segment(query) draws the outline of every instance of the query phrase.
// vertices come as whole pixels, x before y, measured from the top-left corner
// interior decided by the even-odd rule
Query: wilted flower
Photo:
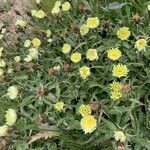
[[[7,94],[10,99],[16,99],[19,93],[19,91],[17,87],[15,86],[10,86],[7,91]]]
[[[52,14],[54,15],[58,15],[60,12],[60,8],[56,6],[54,6],[51,11]]]
[[[30,48],[29,50],[29,54],[32,58],[33,59],[38,59],[38,53],[39,53],[37,49],[35,48]]]
[[[23,59],[27,62],[31,62],[33,59],[31,55],[26,55],[28,56]]]
[[[85,133],[86,134],[87,133],[91,133],[95,130],[97,125],[97,120],[93,117],[95,116],[89,115],[86,116],[82,118],[80,123],[81,125],[81,127]]]
[[[14,69],[11,67],[9,67],[7,71],[9,75],[10,74],[13,73]]]
[[[5,114],[6,121],[6,125],[11,126],[15,124],[17,119],[17,114],[15,110],[13,109],[8,109],[8,111],[6,111],[6,116]]]
[[[51,30],[47,29],[49,30],[46,30],[46,36],[48,39],[51,35]]]

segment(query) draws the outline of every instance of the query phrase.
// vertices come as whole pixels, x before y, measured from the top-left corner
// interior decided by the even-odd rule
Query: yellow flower
[[[66,2],[62,4],[62,10],[65,12],[70,10],[71,6],[69,2]]]
[[[50,30],[46,30],[46,36],[48,39],[51,35],[51,31]]]
[[[41,43],[40,39],[36,38],[35,37],[32,41],[33,46],[37,48],[41,45]]]
[[[8,111],[6,111],[6,116],[5,114],[6,121],[6,125],[11,126],[15,124],[17,119],[17,114],[15,110],[13,109],[8,109]]]
[[[7,94],[10,99],[16,99],[19,93],[19,91],[17,87],[15,86],[10,86],[7,91]]]
[[[127,76],[127,75],[129,71],[127,68],[127,66],[122,64],[117,64],[119,65],[114,65],[113,68],[112,72],[113,76],[120,77],[118,78],[123,77]]]
[[[4,70],[0,68],[0,76],[3,76],[4,74]]]
[[[148,7],[148,11],[150,11],[150,5],[146,6]]]
[[[10,74],[13,73],[14,69],[11,67],[9,67],[7,71],[9,75]]]
[[[54,15],[58,15],[60,12],[60,8],[56,6],[54,6],[51,11],[52,14]]]
[[[62,52],[65,54],[69,53],[71,50],[71,46],[68,44],[64,44],[62,48]]]
[[[30,47],[31,43],[31,41],[29,40],[25,40],[24,45],[24,47],[27,47],[25,48]]]
[[[95,49],[89,49],[86,54],[86,58],[90,60],[91,61],[96,60],[94,59],[98,59],[98,57],[97,50]]]
[[[31,55],[27,55],[27,57],[23,59],[27,62],[31,62],[33,58],[32,57]]]
[[[116,131],[114,136],[116,141],[125,142],[126,138],[125,134],[121,131]]]
[[[21,61],[21,57],[19,56],[15,56],[14,59],[16,63],[19,63]]]
[[[35,12],[33,13],[35,13],[34,16],[40,19],[44,18],[46,15],[44,11],[43,10],[39,10]]]
[[[27,23],[26,21],[22,20],[17,20],[16,23],[16,25],[22,27],[26,27]]]
[[[9,129],[7,125],[2,125],[4,126],[0,126],[0,137],[7,136],[8,134]]]
[[[85,24],[83,24],[80,28],[80,33],[82,36],[86,35],[89,31],[89,29],[87,25]]]
[[[64,103],[60,101],[61,102],[57,102],[54,106],[54,108],[58,111],[62,111],[64,107]]]
[[[128,27],[122,27],[117,30],[117,35],[119,39],[124,40],[128,39],[131,33]]]
[[[135,46],[139,51],[144,50],[147,45],[147,41],[144,39],[140,39],[136,41]]]
[[[99,25],[99,21],[98,17],[90,17],[92,18],[88,18],[87,21],[87,27],[91,29],[97,28]]]
[[[41,3],[41,0],[36,0],[36,3],[39,4]]]
[[[122,93],[119,91],[112,91],[111,94],[110,98],[114,100],[120,100],[118,99],[122,98]]]
[[[121,91],[123,87],[123,85],[119,82],[114,81],[112,84],[110,84],[112,90],[115,91]]]
[[[61,6],[61,2],[60,1],[56,1],[55,4],[55,6],[60,7]]]
[[[76,52],[72,54],[71,57],[71,61],[75,63],[76,63],[80,62],[81,58],[81,54],[77,52]]]
[[[36,15],[37,11],[34,9],[32,10],[31,11],[31,15],[34,17]]]
[[[107,57],[112,60],[114,61],[119,59],[122,55],[120,50],[117,48],[111,48],[113,49],[109,49],[107,52]]]
[[[29,54],[32,58],[33,59],[38,59],[38,50],[35,48],[30,48],[29,50]]]
[[[83,79],[86,79],[89,75],[90,77],[90,68],[86,66],[84,66],[79,69],[80,75]]]
[[[79,112],[82,116],[83,117],[91,114],[91,109],[90,105],[86,105],[82,104],[79,108]]]
[[[6,66],[6,62],[2,59],[0,59],[0,67],[4,67],[3,68]]]
[[[86,134],[87,133],[91,133],[95,130],[97,125],[97,120],[93,117],[95,116],[89,115],[86,116],[82,118],[80,123],[81,127],[85,133]]]

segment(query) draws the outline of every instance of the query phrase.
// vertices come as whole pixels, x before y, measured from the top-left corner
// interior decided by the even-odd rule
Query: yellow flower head
[[[119,39],[124,40],[128,39],[131,33],[128,27],[122,27],[117,30],[117,35]]]
[[[27,62],[31,62],[33,58],[32,57],[31,55],[26,55],[28,56],[23,59]]]
[[[57,102],[54,106],[54,108],[58,111],[62,111],[64,107],[64,103],[60,101],[61,102]]]
[[[56,6],[54,6],[51,11],[52,14],[54,15],[58,15],[60,12],[60,8]]]
[[[65,54],[69,53],[71,50],[71,46],[68,44],[64,44],[62,48],[62,52]]]
[[[46,36],[48,39],[51,35],[51,30],[47,29],[49,30],[44,31],[46,32]]]
[[[83,24],[80,28],[80,33],[82,36],[86,35],[89,31],[89,29],[87,25],[85,24]]]
[[[122,55],[120,50],[117,48],[111,48],[113,49],[109,49],[107,52],[107,57],[112,60],[114,61],[119,59]]]
[[[150,5],[147,6],[148,10],[149,12],[150,10]]]
[[[35,48],[30,48],[29,50],[29,54],[32,58],[33,59],[38,59],[38,53],[39,53],[37,49]]]
[[[115,91],[121,91],[123,87],[123,85],[119,82],[114,81],[112,84],[110,84],[112,90]]]
[[[2,59],[0,59],[0,67],[2,67],[2,68],[6,67],[6,62]]]
[[[10,99],[16,99],[19,93],[19,91],[17,87],[15,86],[10,86],[7,91],[7,94]]]
[[[43,10],[39,10],[35,12],[33,13],[35,13],[34,16],[40,19],[44,18],[46,15],[44,11]]]
[[[95,116],[89,115],[86,116],[82,118],[80,123],[81,127],[85,133],[86,134],[87,133],[91,133],[95,130],[97,125],[97,120],[93,117]]]
[[[89,75],[90,77],[90,68],[86,66],[84,66],[79,69],[80,75],[83,79],[86,79]]]
[[[87,21],[87,27],[91,29],[97,28],[99,25],[99,21],[98,17],[90,17],[92,18],[88,18]]]
[[[113,68],[112,72],[113,76],[117,77],[121,78],[119,77],[123,77],[127,76],[127,75],[129,71],[127,68],[127,66],[122,64],[117,64],[119,65],[114,65]]]
[[[16,23],[16,25],[22,27],[26,27],[27,23],[26,21],[22,20],[17,20]]]
[[[37,11],[34,9],[32,10],[31,11],[31,15],[34,17],[36,15]]]
[[[14,59],[16,63],[19,63],[21,61],[21,57],[19,56],[15,56]]]
[[[41,43],[40,39],[36,38],[35,37],[32,41],[33,46],[37,48],[41,45]]]
[[[94,59],[98,59],[98,57],[97,50],[95,49],[89,49],[86,54],[86,58],[90,60],[91,61],[96,60]]]
[[[81,54],[77,52],[76,52],[72,54],[71,57],[71,61],[75,63],[76,63],[80,62],[81,58]]]
[[[147,41],[144,39],[140,39],[136,41],[135,46],[139,51],[144,50],[147,45]]]
[[[69,2],[66,2],[62,4],[62,10],[65,12],[70,10],[71,6]]]
[[[125,142],[126,138],[125,134],[121,131],[116,131],[114,135],[116,141]]]
[[[30,47],[31,43],[31,41],[27,39],[26,41],[25,39],[24,46],[25,47],[27,47],[25,48]]]
[[[61,2],[60,1],[56,1],[55,4],[56,7],[60,7],[61,6]]]
[[[112,91],[111,94],[110,98],[114,100],[120,100],[118,99],[122,98],[122,93],[119,91]]]
[[[82,116],[83,117],[91,114],[91,109],[90,105],[86,105],[82,104],[79,108],[79,112]]]
[[[4,126],[0,126],[0,137],[7,136],[8,134],[9,129],[7,125],[2,125]]]
[[[4,70],[0,68],[0,76],[3,76],[4,74]]]
[[[8,111],[6,111],[6,116],[5,114],[6,121],[6,125],[11,126],[15,124],[17,119],[17,114],[15,110],[13,109],[8,109]]]

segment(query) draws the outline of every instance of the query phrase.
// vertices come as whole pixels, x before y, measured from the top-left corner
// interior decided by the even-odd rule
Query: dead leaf
[[[32,144],[32,143],[41,139],[47,140],[49,137],[49,133],[45,131],[40,131],[40,132],[32,136],[30,142],[29,140],[28,144]]]

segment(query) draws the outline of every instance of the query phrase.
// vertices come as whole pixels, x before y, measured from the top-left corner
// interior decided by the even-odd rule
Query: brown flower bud
[[[139,24],[140,22],[141,17],[136,13],[136,14],[132,16],[132,20],[133,20],[135,24]]]
[[[124,84],[123,86],[123,90],[127,93],[131,92],[132,89],[130,84]]]
[[[40,115],[36,117],[35,122],[38,124],[42,124],[44,121],[43,117]]]
[[[0,76],[0,82],[4,81],[5,80],[5,76]]]
[[[50,75],[54,75],[52,76],[56,75],[57,71],[53,68],[49,68],[48,70],[48,74]]]
[[[100,103],[98,101],[94,100],[93,100],[90,105],[92,110],[95,111],[99,111],[100,109]]]
[[[68,72],[70,68],[70,65],[66,63],[65,63],[62,68],[62,69],[64,72]]]
[[[42,89],[41,89],[37,91],[37,96],[41,97],[45,95],[45,91]]]
[[[100,24],[102,26],[100,27],[107,28],[109,27],[109,21],[103,20],[102,19]]]

